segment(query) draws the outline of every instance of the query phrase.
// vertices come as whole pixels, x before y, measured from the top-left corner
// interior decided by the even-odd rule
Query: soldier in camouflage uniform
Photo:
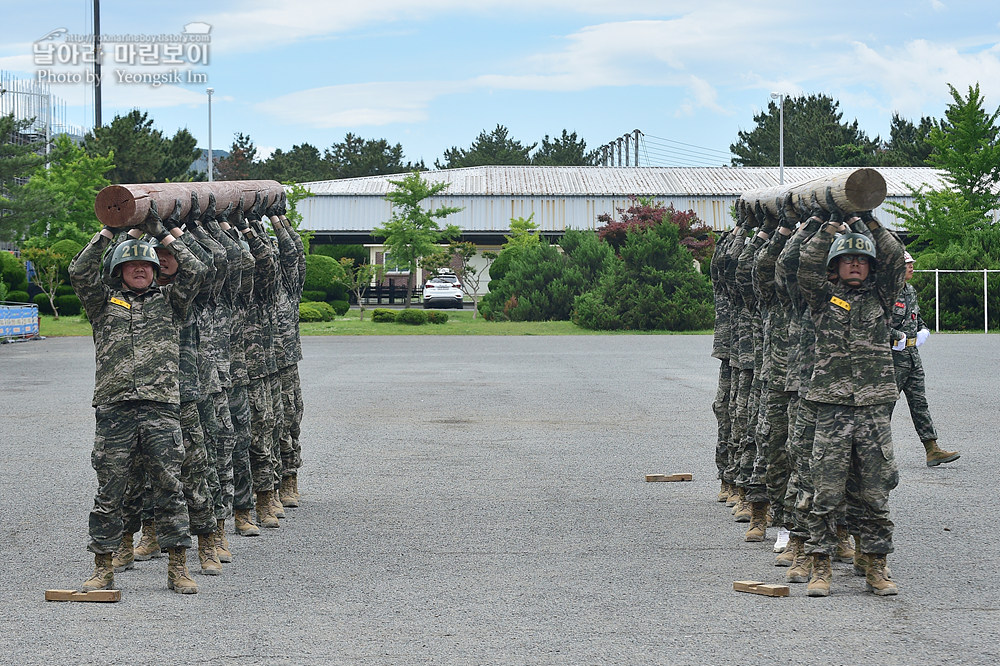
[[[899,480],[893,453],[890,420],[891,409],[897,395],[891,353],[887,348],[889,311],[904,281],[903,247],[869,213],[863,216],[875,242],[860,233],[846,233],[849,229],[828,194],[832,219],[802,246],[798,276],[799,286],[811,308],[816,340],[815,361],[807,398],[817,404],[810,472],[814,489],[806,551],[812,556],[812,573],[807,590],[809,596],[828,596],[832,575],[831,558],[837,550],[837,514],[845,499],[850,469],[858,472],[859,498],[863,509],[859,524],[860,544],[867,562],[866,586],[877,595],[897,594],[897,587],[886,572],[886,554],[892,551],[892,523],[889,517],[888,496]],[[832,282],[827,274],[831,268],[838,272]]]
[[[68,269],[72,284],[92,323],[97,365],[93,404],[96,410],[96,434],[92,460],[98,479],[98,489],[90,516],[90,551],[95,553],[95,573],[81,586],[84,591],[113,588],[114,583],[113,552],[120,543],[123,531],[122,504],[131,465],[143,463],[151,483],[160,541],[169,554],[168,588],[185,594],[198,591],[186,568],[186,549],[190,546],[189,519],[180,477],[184,454],[179,414],[179,330],[204,276],[205,268],[179,240],[173,239],[163,227],[154,203],[143,227],[174,253],[179,265],[176,282],[163,288],[153,283],[160,264],[151,245],[134,239],[117,246],[110,273],[123,281],[120,291],[107,287],[101,279],[101,255],[113,237],[113,231],[103,228],[74,259]]]
[[[937,443],[937,434],[931,418],[925,392],[925,377],[918,348],[929,338],[930,332],[921,317],[914,287],[909,282],[912,277],[914,260],[907,251],[905,255],[906,265],[906,284],[893,305],[890,327],[896,382],[899,392],[905,393],[913,425],[926,451],[926,466],[931,467],[957,460],[960,456],[959,452],[941,450]]]
[[[710,264],[710,272],[713,289],[715,308],[715,321],[712,356],[721,360],[716,396],[712,406],[717,422],[718,427],[715,460],[721,486],[717,498],[718,502],[725,502],[733,491],[723,475],[728,461],[728,441],[730,436],[731,424],[729,413],[729,398],[731,387],[732,367],[730,363],[730,305],[728,293],[725,287],[722,264],[732,241],[732,235],[726,232],[720,238],[716,245]]]

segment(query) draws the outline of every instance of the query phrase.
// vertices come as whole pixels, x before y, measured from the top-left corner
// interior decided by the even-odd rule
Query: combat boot
[[[898,586],[891,580],[890,573],[886,564],[886,558],[885,554],[864,554],[869,563],[866,573],[866,589],[878,596],[898,595]]]
[[[218,558],[221,563],[232,563],[232,556],[226,536],[225,529],[225,520],[220,518],[217,522],[218,528],[215,534],[215,547]]]
[[[297,477],[297,473],[292,476],[292,491],[295,497],[297,503],[296,506],[301,502],[301,498],[300,494],[298,490]]]
[[[198,555],[201,568],[202,575],[218,575],[222,573],[222,565],[218,558],[215,548],[215,532],[198,535]]]
[[[792,559],[789,571],[786,574],[786,581],[790,583],[803,583],[808,582],[811,571],[811,558],[804,552],[805,540],[800,537],[791,536],[785,552],[792,551]]]
[[[739,500],[738,493],[738,489],[735,484],[730,483],[728,486],[729,491],[729,495],[726,501],[726,507],[733,507],[737,504]]]
[[[869,565],[869,561],[867,555],[861,552],[860,546],[855,551],[853,562],[853,571],[856,576],[866,576],[867,570]]]
[[[147,561],[153,558],[158,558],[162,556],[161,550],[158,543],[154,521],[147,521],[142,524],[140,540],[138,544],[134,549],[134,559],[137,561]]]
[[[280,526],[278,519],[272,512],[271,499],[271,491],[256,492],[256,509],[258,521],[261,526],[267,528],[279,528]]]
[[[824,597],[829,596],[832,577],[832,569],[830,557],[824,553],[814,553],[812,556],[812,574],[807,587],[807,596],[814,597]]]
[[[114,589],[114,570],[111,553],[95,554],[95,570],[91,577],[86,580],[81,586],[80,591],[85,592],[108,589]]]
[[[236,509],[234,512],[234,518],[235,528],[238,534],[242,536],[259,536],[260,531],[257,525],[253,523],[250,514],[250,509]]]
[[[834,561],[852,563],[857,549],[851,547],[850,536],[848,530],[844,527],[837,527],[837,536],[838,540],[836,552],[833,558]]]
[[[717,496],[717,502],[723,503],[727,501],[729,497],[730,493],[729,489],[729,485],[726,481],[722,480],[720,490]]]
[[[270,492],[270,501],[272,513],[276,518],[286,518],[284,508],[279,498],[279,490],[275,489]]]
[[[112,565],[116,574],[133,568],[135,559],[134,554],[134,533],[123,533],[122,539],[118,549],[114,553],[112,559]]]
[[[177,547],[168,549],[168,565],[167,572],[168,574],[167,585],[169,589],[181,594],[194,594],[198,592],[198,588],[196,583],[190,576],[186,564],[186,548],[182,547]]]
[[[294,492],[294,476],[286,476],[282,478],[279,490],[279,499],[281,504],[285,507],[298,507],[298,499]]]
[[[937,444],[936,440],[927,440],[922,442],[925,448],[926,454],[926,465],[929,467],[934,467],[944,463],[952,462],[960,458],[960,453],[956,451],[945,451],[940,449]]]
[[[746,501],[746,488],[739,488],[739,495],[740,499],[733,514],[735,522],[742,523],[750,522],[752,515],[752,511],[750,503]]]
[[[769,502],[753,502],[751,505],[751,513],[750,526],[745,535],[745,542],[760,542],[765,539],[769,507]]]

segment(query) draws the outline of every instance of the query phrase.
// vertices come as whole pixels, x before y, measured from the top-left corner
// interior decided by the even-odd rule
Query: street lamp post
[[[208,169],[207,174],[208,182],[213,182],[213,162],[212,137],[212,96],[215,90],[211,87],[206,89],[208,97]]]
[[[770,94],[771,99],[776,99],[779,103],[779,184],[784,185],[784,178],[783,174],[784,166],[784,152],[783,107],[784,95],[774,92]]]

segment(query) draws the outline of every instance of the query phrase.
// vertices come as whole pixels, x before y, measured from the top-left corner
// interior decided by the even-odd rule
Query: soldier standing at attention
[[[75,258],[68,269],[72,284],[92,323],[96,358],[96,377],[93,404],[96,410],[96,433],[91,462],[97,474],[98,487],[89,521],[89,550],[95,554],[95,572],[80,588],[85,591],[114,588],[112,556],[123,535],[122,502],[131,465],[145,464],[154,499],[154,512],[160,545],[169,552],[167,588],[183,593],[198,592],[186,568],[186,550],[191,544],[186,503],[180,476],[184,453],[179,416],[179,330],[206,271],[180,240],[172,238],[161,222],[155,204],[151,204],[150,214],[140,227],[169,249],[178,260],[178,274],[173,284],[163,287],[153,284],[160,263],[151,244],[131,239],[116,247],[111,263],[111,277],[121,277],[121,289],[108,288],[101,280],[101,256],[113,237],[111,229],[103,228]]]
[[[875,240],[849,231],[828,190],[827,197],[831,219],[802,247],[797,283],[811,308],[816,340],[815,361],[807,398],[818,404],[810,469],[814,491],[806,552],[812,556],[812,573],[807,589],[808,596],[828,596],[832,577],[831,557],[836,553],[838,507],[844,502],[850,470],[856,470],[862,515],[859,520],[860,547],[867,563],[866,587],[877,595],[894,595],[899,590],[886,571],[886,554],[893,551],[892,528],[888,503],[889,493],[898,483],[898,473],[894,459],[890,426],[892,406],[898,395],[891,353],[888,347],[888,315],[905,281],[904,248],[868,213],[861,213]],[[833,282],[828,277],[828,269],[837,271]]]
[[[897,391],[905,394],[913,424],[926,452],[926,466],[933,467],[958,460],[960,452],[942,450],[938,447],[936,431],[929,413],[929,409],[925,394],[925,377],[918,348],[928,340],[930,333],[921,317],[915,290],[909,282],[912,277],[914,260],[908,252],[904,252],[906,268],[905,278],[907,282],[898,296],[893,306],[890,327]]]

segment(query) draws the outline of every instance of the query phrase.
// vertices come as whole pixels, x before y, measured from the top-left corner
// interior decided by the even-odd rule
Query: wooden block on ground
[[[692,474],[688,473],[677,473],[673,474],[645,474],[645,482],[667,482],[690,481],[692,480]]]
[[[733,586],[734,591],[744,592],[749,593],[775,597],[788,597],[791,591],[787,585],[773,584],[768,584],[758,581],[734,581]]]
[[[82,592],[75,590],[65,590],[51,589],[45,591],[45,601],[71,601],[94,602],[117,602],[121,600],[121,590],[97,590],[86,592]]]

